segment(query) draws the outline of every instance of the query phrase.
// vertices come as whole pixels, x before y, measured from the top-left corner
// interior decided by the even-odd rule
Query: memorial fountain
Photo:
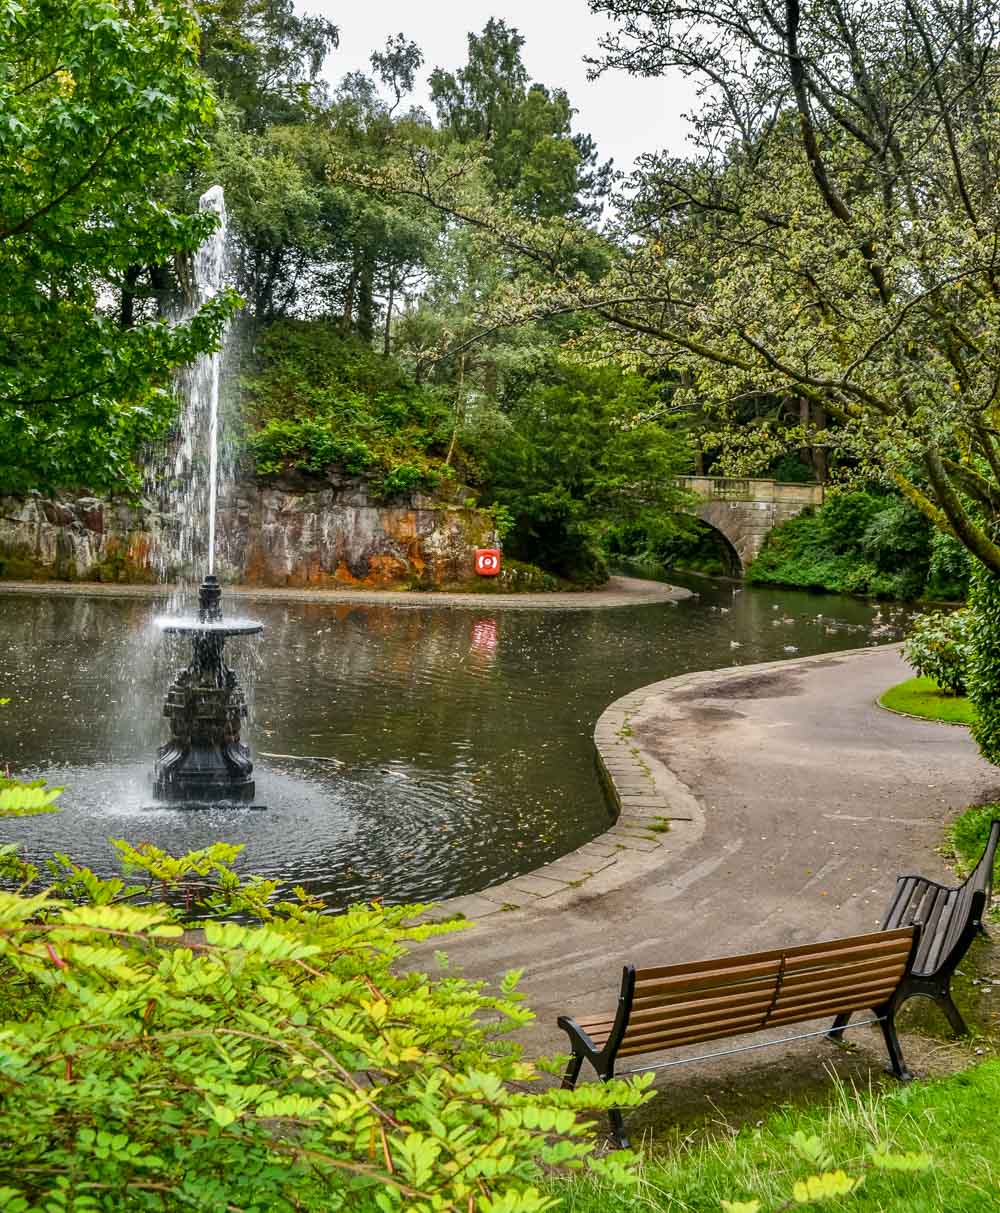
[[[183,438],[174,473],[180,480],[194,468],[194,433],[207,422],[208,463],[207,506],[207,573],[199,589],[196,616],[165,615],[155,620],[163,633],[190,637],[193,652],[188,666],[179,672],[167,693],[163,711],[170,724],[171,739],[159,748],[153,775],[154,796],[160,801],[188,808],[207,807],[230,803],[245,804],[254,801],[255,787],[250,750],[241,738],[242,725],[247,716],[247,700],[234,672],[225,662],[224,649],[227,638],[260,634],[263,625],[253,620],[224,620],[221,603],[222,590],[215,573],[216,526],[219,480],[219,408],[222,350],[202,356],[187,378],[186,405],[181,424]],[[200,209],[214,211],[219,218],[215,229],[195,255],[193,309],[215,296],[224,286],[226,255],[226,214],[222,188],[215,185],[200,198]],[[200,495],[188,493],[181,529],[194,526],[193,505]],[[193,543],[182,544],[193,552]]]

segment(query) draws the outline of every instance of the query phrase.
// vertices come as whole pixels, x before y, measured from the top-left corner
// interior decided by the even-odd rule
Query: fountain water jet
[[[218,486],[218,422],[222,353],[218,351],[199,360],[188,378],[189,406],[184,431],[191,434],[191,418],[208,413],[208,519],[207,554],[208,574],[199,588],[199,608],[197,618],[165,617],[157,621],[165,633],[191,636],[193,649],[190,664],[178,674],[167,693],[163,712],[170,722],[171,739],[159,749],[154,772],[154,795],[160,800],[182,804],[188,807],[207,807],[226,802],[248,803],[254,799],[253,765],[248,747],[241,741],[241,726],[247,715],[247,702],[233,670],[227,666],[223,656],[226,638],[261,633],[262,625],[253,621],[223,619],[220,586],[214,572]],[[220,216],[217,228],[196,253],[194,268],[196,306],[214,297],[224,287],[226,215],[222,188],[215,185],[200,198],[201,210],[212,209]],[[190,448],[183,453],[191,460]]]

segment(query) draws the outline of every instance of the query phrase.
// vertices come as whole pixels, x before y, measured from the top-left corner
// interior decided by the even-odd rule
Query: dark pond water
[[[596,773],[591,730],[607,704],[640,685],[687,671],[849,648],[896,639],[907,612],[848,599],[691,581],[701,597],[680,603],[607,610],[414,609],[344,605],[256,603],[251,613],[266,625],[259,642],[234,641],[227,651],[251,691],[254,718],[246,732],[257,762],[257,797],[267,812],[229,809],[197,812],[152,808],[148,779],[156,744],[163,739],[162,696],[175,670],[186,662],[183,641],[164,639],[151,625],[163,603],[125,599],[0,594],[0,690],[13,701],[0,711],[0,761],[20,776],[41,775],[66,788],[58,815],[2,822],[3,841],[18,840],[30,859],[62,851],[106,874],[117,869],[108,837],[151,842],[179,853],[220,839],[247,844],[239,866],[325,895],[332,907],[379,896],[390,902],[437,898],[476,890],[557,857],[605,829],[611,818]]]

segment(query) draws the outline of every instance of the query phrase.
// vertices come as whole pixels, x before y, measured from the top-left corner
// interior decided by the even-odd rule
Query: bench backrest
[[[912,961],[920,927],[907,928],[685,965],[641,969],[625,966],[618,1015],[608,1043],[620,1056],[651,1052],[877,1006],[888,1003]]]
[[[967,878],[962,887],[970,886],[974,889],[980,889],[984,892],[987,905],[991,897],[994,862],[998,844],[1000,840],[1000,819],[993,819],[985,850],[975,867]]]
[[[918,971],[934,971],[940,967],[950,968],[960,960],[981,922],[991,896],[995,855],[1000,838],[1000,819],[993,819],[985,851],[967,878],[955,891],[955,904],[950,916],[947,928],[940,939],[935,939],[933,925],[930,920],[935,914],[933,907],[923,925],[923,944],[916,965]]]

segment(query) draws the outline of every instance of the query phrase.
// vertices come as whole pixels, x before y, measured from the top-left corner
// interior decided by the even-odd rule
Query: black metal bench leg
[[[914,1076],[906,1067],[896,1032],[893,1012],[880,1008],[875,1012],[880,1015],[880,1026],[889,1057],[891,1070],[895,1077],[903,1081],[910,1081]]]
[[[568,1064],[562,1080],[562,1089],[574,1089],[584,1058],[581,1054],[573,1053]]]
[[[834,1040],[842,1040],[843,1033],[851,1018],[851,1012],[838,1014],[835,1018],[830,1030],[826,1034],[829,1039]]]
[[[934,999],[940,1006],[950,1025],[957,1036],[969,1035],[968,1026],[948,991],[944,991]]]
[[[613,1142],[616,1148],[623,1149],[631,1148],[629,1140],[625,1134],[624,1121],[621,1109],[616,1107],[610,1110],[609,1115],[611,1126]]]
[[[609,1110],[609,1118],[611,1129],[611,1139],[616,1149],[630,1149],[630,1143],[625,1131],[623,1114],[620,1108],[614,1107]],[[614,1079],[613,1060],[609,1069],[599,1073],[600,1080],[605,1084]]]

